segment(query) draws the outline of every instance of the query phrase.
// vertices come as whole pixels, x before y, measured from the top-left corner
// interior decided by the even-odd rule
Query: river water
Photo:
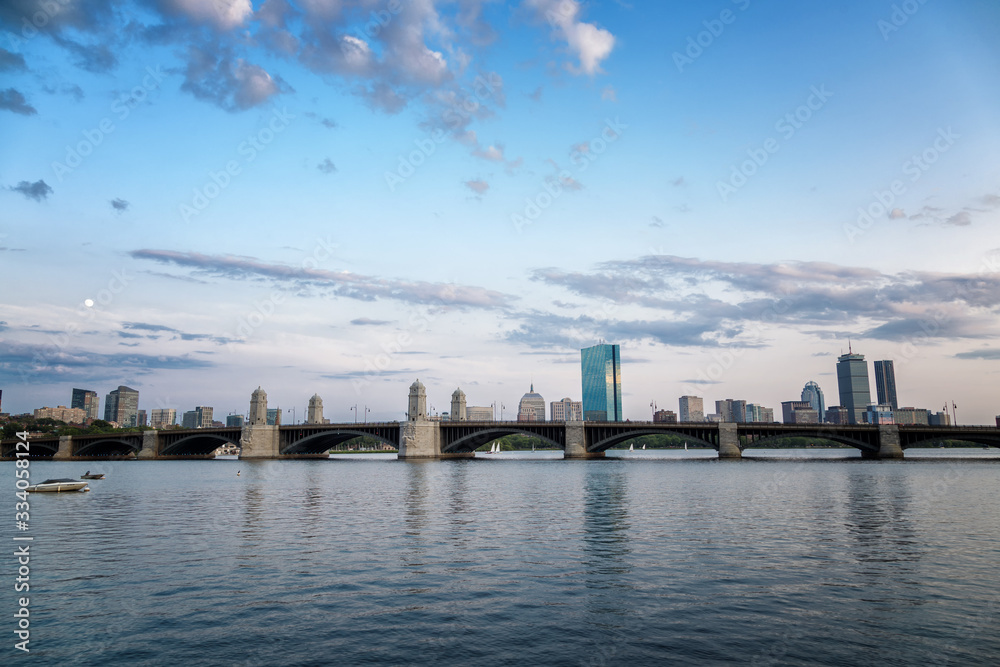
[[[32,479],[78,476],[88,469],[109,474],[87,494],[31,495],[31,591],[31,656],[14,651],[11,613],[0,663],[44,665],[643,665],[648,664],[995,665],[1000,655],[1000,513],[1000,460],[974,460],[975,451],[947,450],[901,462],[799,460],[773,453],[740,462],[718,461],[696,451],[618,453],[612,461],[561,461],[558,453],[486,455],[474,461],[398,462],[385,455],[290,461],[31,462]],[[15,610],[14,561],[8,556],[5,609]],[[13,492],[13,464],[3,463],[2,477]],[[7,545],[11,545],[13,516],[3,522]]]

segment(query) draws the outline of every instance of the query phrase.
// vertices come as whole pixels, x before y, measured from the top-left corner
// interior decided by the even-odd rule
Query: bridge
[[[865,459],[900,459],[907,448],[930,446],[943,440],[959,440],[1000,449],[1000,428],[979,426],[837,425],[798,425],[746,423],[560,422],[445,422],[427,420],[358,424],[315,424],[194,429],[178,429],[30,438],[31,456],[57,460],[122,458],[135,459],[207,459],[220,446],[235,445],[241,448],[241,459],[279,459],[326,458],[328,450],[355,438],[367,435],[398,449],[400,459],[430,459],[471,458],[479,447],[506,435],[522,435],[537,438],[555,448],[563,450],[566,459],[604,458],[606,450],[631,439],[647,435],[675,435],[695,445],[716,450],[722,459],[740,459],[745,449],[765,447],[777,439],[796,436],[827,440],[858,449]],[[15,457],[15,439],[0,442],[0,455],[7,459]]]
[[[763,424],[759,423],[542,422],[468,421],[460,418],[465,414],[464,395],[460,390],[453,394],[452,415],[459,415],[458,421],[441,421],[428,418],[425,388],[418,380],[410,386],[406,422],[347,424],[312,423],[284,426],[266,424],[267,395],[260,387],[252,393],[249,422],[241,427],[194,429],[176,429],[30,438],[31,455],[55,459],[128,458],[149,459],[185,459],[208,458],[221,446],[238,445],[241,459],[325,458],[327,451],[350,440],[366,435],[398,449],[399,459],[471,458],[479,447],[507,435],[522,435],[537,438],[563,451],[566,459],[604,458],[607,449],[639,436],[671,434],[716,450],[720,459],[740,459],[745,448],[765,446],[776,439],[797,436],[828,440],[859,449],[865,459],[901,459],[906,448],[925,446],[947,439],[1000,448],[1000,427],[944,427],[896,425]],[[0,441],[0,457],[15,458],[16,439]],[[321,410],[315,421],[321,422]]]

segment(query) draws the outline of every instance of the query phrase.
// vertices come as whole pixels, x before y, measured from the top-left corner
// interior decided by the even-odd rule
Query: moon
[[[95,302],[91,299],[90,300],[89,298],[84,301],[84,305],[89,308],[93,307]]]

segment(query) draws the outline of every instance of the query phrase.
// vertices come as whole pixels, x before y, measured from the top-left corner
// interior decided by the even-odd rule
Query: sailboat
[[[634,445],[632,444],[630,444],[629,451],[634,451]]]
[[[646,448],[646,444],[643,444],[642,449],[645,450]]]
[[[684,441],[684,447],[685,451],[688,450],[688,446],[686,441]]]

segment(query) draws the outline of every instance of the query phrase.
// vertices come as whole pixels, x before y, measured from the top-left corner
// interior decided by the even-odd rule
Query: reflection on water
[[[120,464],[88,494],[32,498],[32,651],[37,664],[242,665],[375,664],[900,664],[990,664],[1000,652],[996,624],[1000,595],[994,560],[1000,549],[1000,515],[992,510],[1000,488],[995,463],[987,461],[893,462],[774,460],[723,462],[711,459],[665,460],[646,450],[599,461],[565,461],[506,453],[486,459],[412,463],[345,457],[339,460],[151,462]],[[62,478],[79,474],[69,462],[32,462],[33,474]]]

